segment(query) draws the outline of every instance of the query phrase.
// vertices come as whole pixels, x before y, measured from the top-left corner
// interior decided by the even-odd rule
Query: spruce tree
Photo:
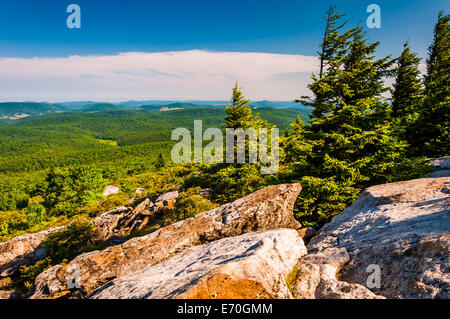
[[[434,40],[432,44],[429,48],[429,57],[427,61],[427,74],[425,78],[425,97],[416,128],[417,135],[415,145],[417,153],[429,156],[441,156],[450,154],[450,29],[449,27],[450,15],[445,15],[440,11],[437,23],[434,30]]]
[[[308,160],[308,155],[311,150],[311,145],[308,140],[308,128],[298,114],[296,121],[290,125],[291,129],[286,131],[282,139],[282,146],[281,148],[283,151],[282,157],[284,162],[289,163],[290,166],[294,166],[297,171],[296,174],[301,174],[300,169],[306,165]]]
[[[366,39],[366,34],[360,26],[340,34],[338,38],[339,53],[329,57],[327,69],[322,73],[322,78],[313,76],[313,82],[309,87],[314,95],[309,104],[315,107],[313,121],[307,132],[303,134],[311,145],[311,149],[305,152],[309,166],[301,170],[309,174],[301,179],[303,188],[296,206],[296,214],[304,224],[319,227],[329,221],[331,217],[339,213],[356,198],[361,190],[369,185],[397,180],[403,172],[401,168],[405,163],[404,153],[406,144],[398,141],[392,132],[389,117],[389,105],[382,95],[389,89],[384,84],[384,78],[391,75],[393,60],[389,57],[378,59],[374,57],[379,42],[371,43]]]
[[[299,99],[295,101],[313,107],[312,118],[318,118],[323,116],[330,111],[329,107],[334,101],[335,93],[332,89],[336,79],[335,76],[339,73],[342,65],[342,59],[347,49],[348,40],[352,35],[352,30],[341,33],[341,29],[345,26],[346,22],[341,22],[342,17],[344,16],[341,12],[337,12],[336,7],[331,5],[326,14],[326,24],[323,38],[318,52],[320,63],[320,69],[318,77],[314,73],[312,76],[313,83],[308,86],[315,95],[312,99],[307,96],[303,96]]]
[[[208,176],[209,181],[208,185],[214,187],[219,196],[214,199],[221,203],[229,202],[246,195],[254,191],[264,184],[264,178],[260,172],[261,162],[249,163],[249,140],[246,136],[245,143],[246,163],[231,163],[213,164],[204,171]],[[267,128],[268,132],[275,126],[262,119],[258,113],[255,114],[250,106],[250,101],[245,98],[239,86],[237,80],[233,88],[232,96],[230,100],[231,104],[226,106],[226,127],[236,129],[241,128],[245,130],[252,128],[257,130],[261,128]],[[234,151],[236,155],[237,144],[236,139],[234,145]]]
[[[155,168],[157,169],[161,169],[165,167],[166,165],[166,161],[164,157],[161,152],[160,152],[157,158],[154,163]]]
[[[420,74],[419,65],[421,61],[417,54],[411,51],[408,42],[406,42],[401,55],[397,61],[397,67],[395,70],[395,82],[391,90],[392,96],[392,114],[394,118],[406,120],[403,124],[411,123],[414,119],[417,112],[423,96],[422,82],[420,78]]]
[[[252,127],[256,129],[264,127],[268,128],[271,127],[267,122],[261,119],[259,113],[254,114],[250,106],[250,100],[246,99],[245,98],[236,80],[233,90],[231,100],[230,98],[231,105],[227,105],[226,108],[227,117],[225,119],[227,128],[240,128],[247,129]]]

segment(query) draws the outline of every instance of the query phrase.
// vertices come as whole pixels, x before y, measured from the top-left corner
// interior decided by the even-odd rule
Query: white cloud
[[[318,62],[316,57],[296,55],[243,52],[216,52],[199,50],[149,53],[143,52],[131,52],[107,56],[75,56],[56,58],[0,58],[0,98],[5,101],[34,100],[59,101],[72,100],[85,100],[120,101],[132,99],[228,99],[234,81],[238,79],[246,97],[255,100],[269,99],[274,100],[292,100],[307,93],[307,85],[310,81],[310,74],[318,70]]]

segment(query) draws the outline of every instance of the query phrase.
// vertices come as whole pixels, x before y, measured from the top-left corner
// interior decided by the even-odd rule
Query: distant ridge
[[[53,104],[45,102],[6,102],[0,103],[0,120],[10,121],[28,117],[64,112],[102,112],[126,110],[135,110],[164,111],[178,110],[182,109],[186,110],[199,108],[203,109],[224,109],[229,102],[216,100],[212,101],[158,101],[132,101],[116,103],[85,101],[62,102],[57,104]],[[291,101],[269,101],[265,100],[251,102],[250,106],[260,109],[264,108],[283,109],[293,109],[305,111],[309,112],[311,108]]]
[[[0,104],[0,119],[13,119],[25,117],[30,116],[41,115],[49,113],[61,112],[66,110],[65,107],[59,105],[43,103],[33,102],[4,102]]]

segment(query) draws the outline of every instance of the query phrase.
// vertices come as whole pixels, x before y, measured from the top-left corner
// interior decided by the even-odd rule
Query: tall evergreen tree
[[[307,96],[303,96],[295,102],[314,107],[312,114],[312,118],[318,118],[323,116],[330,111],[329,106],[334,102],[335,93],[332,88],[336,79],[335,76],[339,73],[343,63],[342,59],[347,49],[347,44],[349,39],[352,35],[353,30],[341,33],[341,29],[345,26],[346,22],[341,22],[342,17],[344,16],[341,12],[337,12],[336,7],[331,5],[326,14],[326,18],[324,35],[320,45],[320,49],[317,53],[320,61],[320,69],[318,77],[314,73],[312,76],[313,83],[309,86],[315,95],[313,99]]]
[[[316,226],[322,225],[352,202],[363,188],[373,184],[386,182],[398,179],[403,172],[400,168],[405,161],[404,154],[406,144],[398,141],[392,132],[389,120],[389,105],[382,96],[388,89],[384,84],[384,78],[391,75],[393,60],[389,57],[379,59],[375,58],[375,52],[379,43],[369,43],[362,28],[356,27],[345,32],[336,38],[339,42],[339,53],[329,57],[328,66],[320,78],[313,75],[313,82],[309,87],[314,95],[309,104],[315,107],[314,118],[306,133],[301,133],[311,142],[311,148],[306,150],[309,166],[301,169],[308,174],[301,179],[303,189],[296,207],[296,214],[304,224]]]
[[[215,200],[222,203],[229,202],[246,195],[257,189],[264,184],[264,177],[260,172],[261,162],[252,163],[248,162],[250,145],[248,135],[245,138],[245,153],[246,159],[245,163],[231,163],[213,164],[204,171],[208,176],[208,184],[215,188],[219,195]],[[252,128],[256,129],[265,128],[269,130],[275,126],[260,118],[259,112],[255,114],[250,106],[250,101],[245,99],[237,81],[234,86],[232,96],[230,100],[231,104],[226,106],[226,111],[227,115],[225,119],[227,128],[232,128],[236,129],[241,128],[245,130]],[[234,142],[234,149],[235,155],[237,148],[237,139]],[[270,146],[270,133],[269,135],[269,144]]]
[[[340,19],[344,16],[341,12],[336,12],[336,6],[332,5],[331,4],[327,12],[326,23],[323,40],[320,46],[320,51],[316,53],[318,53],[320,60],[320,65],[319,78],[321,79],[323,75],[324,71],[327,67],[329,62],[339,51],[340,46],[345,43],[345,38],[338,31],[344,27],[345,23],[339,23]]]
[[[392,96],[392,114],[395,119],[400,119],[402,125],[407,125],[414,122],[418,114],[419,107],[423,98],[422,82],[420,78],[420,74],[419,65],[421,60],[416,53],[411,52],[408,42],[406,42],[401,55],[397,61],[397,67],[395,70],[395,82],[391,90]]]
[[[450,155],[450,29],[449,27],[450,15],[440,12],[437,23],[434,30],[434,40],[432,44],[429,48],[429,57],[427,61],[427,74],[425,78],[425,98],[416,129],[418,133],[415,146],[418,153],[429,156]]]
[[[237,80],[233,89],[231,100],[230,98],[231,105],[227,105],[226,108],[227,117],[225,119],[227,128],[240,128],[247,129],[251,127],[256,128],[267,127],[267,128],[271,127],[266,121],[262,120],[259,113],[254,114],[250,106],[250,100],[246,99],[245,98],[239,86]]]

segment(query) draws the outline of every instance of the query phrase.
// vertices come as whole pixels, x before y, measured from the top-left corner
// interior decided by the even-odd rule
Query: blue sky
[[[198,50],[218,53],[215,57],[210,56],[212,66],[223,59],[221,53],[232,52],[247,52],[268,53],[295,59],[295,56],[314,56],[322,35],[324,14],[330,3],[335,3],[346,14],[350,25],[365,21],[368,15],[366,8],[368,4],[375,3],[381,7],[382,29],[367,29],[370,39],[382,42],[377,55],[400,54],[404,40],[408,40],[415,51],[425,58],[438,12],[443,9],[448,12],[450,0],[346,0],[342,1],[264,0],[157,0],[153,1],[135,0],[122,1],[104,0],[39,0],[0,0],[0,57],[22,59],[2,61],[9,64],[15,61],[22,65],[27,64],[31,58],[65,58],[76,55],[109,57],[128,52],[144,52],[149,53],[178,51],[197,52]],[[11,70],[8,81],[3,74],[0,79],[0,99],[38,99],[55,100],[93,97],[114,100],[131,98],[195,98],[186,95],[183,82],[165,82],[167,87],[142,92],[122,90],[119,82],[113,82],[120,94],[112,95],[105,91],[97,92],[94,97],[86,87],[94,84],[93,78],[98,78],[99,74],[77,74],[78,80],[66,79],[73,91],[52,93],[51,85],[69,75],[49,74],[37,81],[35,75],[24,72],[15,74]],[[252,98],[294,99],[305,87],[311,70],[303,67],[290,71],[277,63],[280,70],[262,74],[268,82],[283,79],[279,86],[280,90],[269,96],[263,94],[265,85],[253,86],[255,80],[243,78],[249,89]],[[66,6],[72,3],[80,4],[82,16],[82,29],[68,29],[66,25]],[[223,98],[224,91],[217,87],[207,94],[196,89],[193,93],[198,99]],[[297,86],[303,86],[294,93],[294,86],[288,90],[282,89],[282,84],[293,80],[299,74]],[[153,72],[139,75],[152,77],[165,71],[150,63]],[[103,78],[96,87],[102,90],[111,85],[110,80]],[[239,75],[230,73],[221,77],[231,81]],[[275,61],[275,56],[268,55],[260,62],[263,66],[266,60]],[[66,59],[58,62],[60,66],[69,65],[72,61]],[[191,65],[202,64],[200,60],[189,58]],[[186,74],[196,70],[185,70],[185,80],[192,81]],[[170,64],[172,60],[168,58],[160,63]],[[56,62],[52,64],[45,60],[43,65],[54,66]],[[218,81],[216,85],[229,84],[225,81]],[[124,69],[110,71],[116,75]],[[87,76],[91,78],[89,83],[83,82]],[[179,64],[185,58],[177,57]],[[3,83],[9,88],[2,91]],[[38,89],[46,91],[36,95]],[[144,61],[153,61],[151,56]],[[172,93],[177,88],[179,93]],[[133,60],[128,56],[127,61]],[[152,87],[156,84],[149,82]]]

